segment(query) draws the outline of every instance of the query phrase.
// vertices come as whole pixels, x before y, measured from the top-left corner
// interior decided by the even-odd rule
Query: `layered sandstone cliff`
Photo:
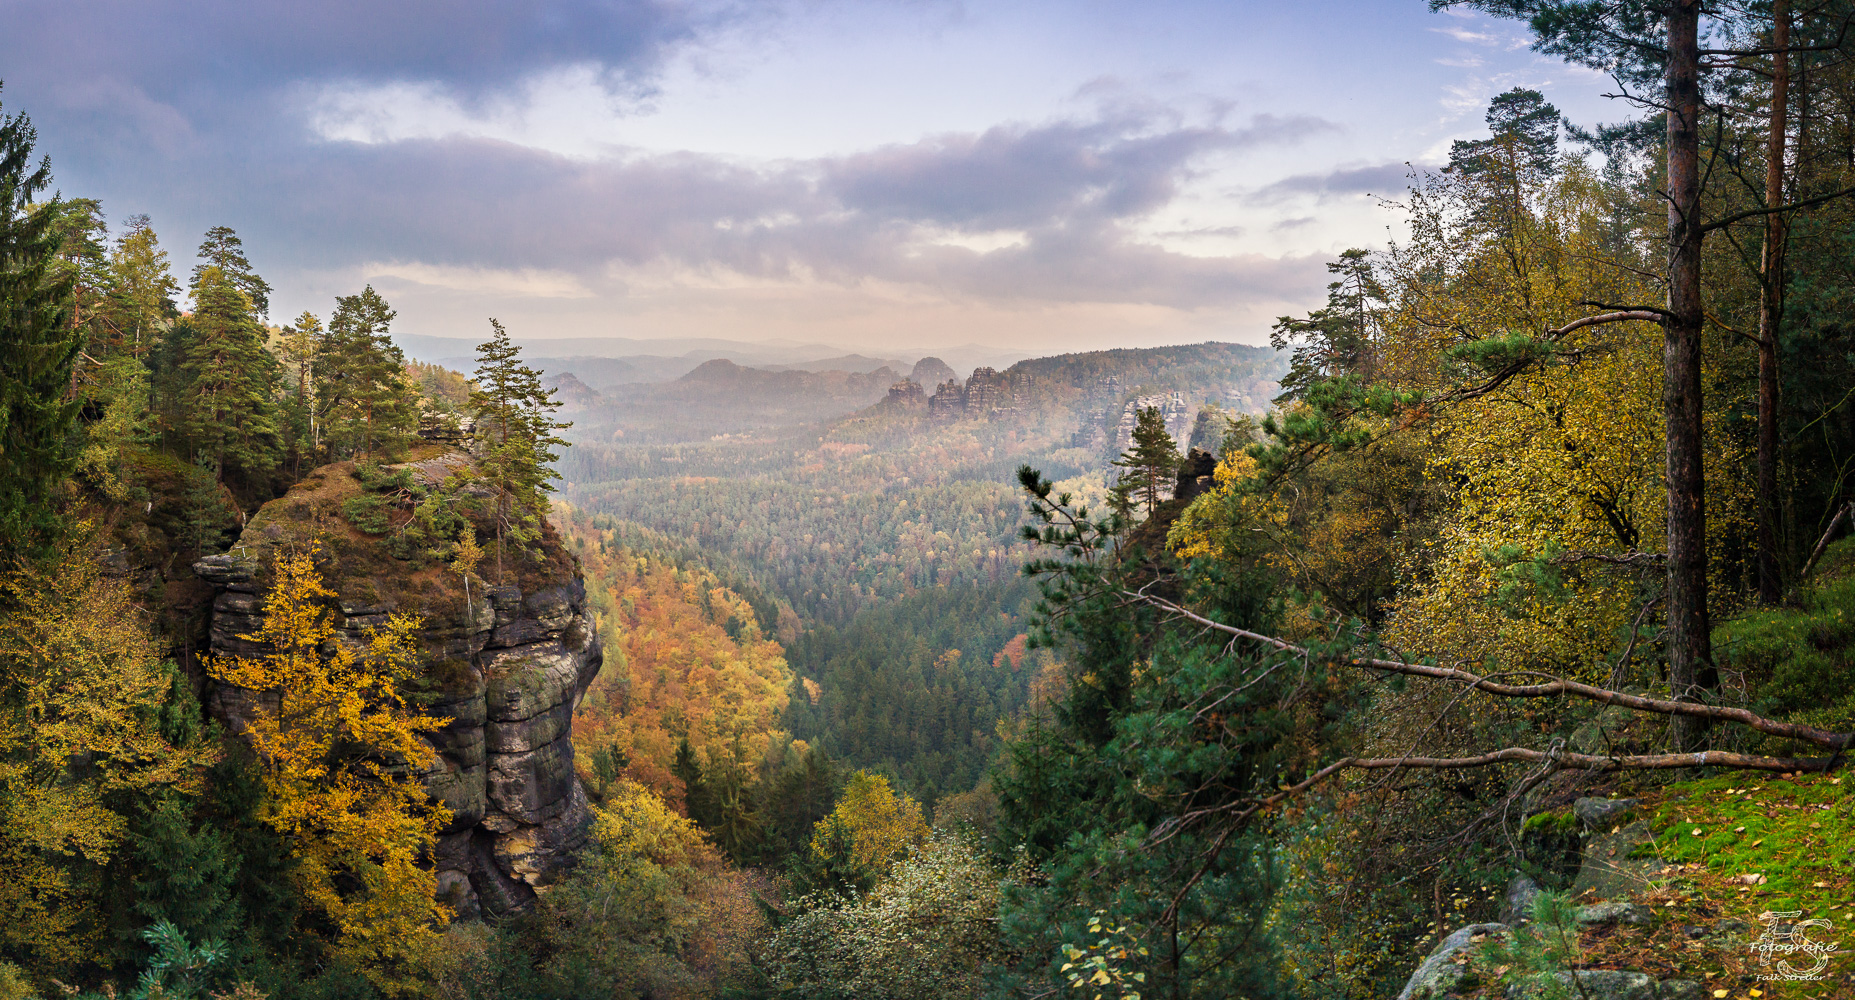
[[[366,535],[343,517],[343,504],[361,493],[350,466],[344,463],[319,470],[256,514],[230,552],[199,560],[193,570],[215,588],[209,644],[213,655],[256,655],[265,651],[244,637],[258,630],[274,550],[315,546],[326,586],[337,593],[339,639],[353,642],[394,612],[419,616],[428,665],[420,700],[450,723],[430,735],[438,762],[425,776],[426,788],[453,811],[434,857],[441,894],[463,917],[520,911],[565,870],[586,838],[590,812],[574,770],[572,711],[603,663],[602,649],[589,617],[578,567],[548,530],[537,558],[507,559],[503,574],[488,566],[482,577],[496,586],[471,585],[444,568],[390,557],[384,538]],[[236,732],[253,712],[275,707],[281,694],[217,685],[207,695],[208,710]],[[422,472],[454,466],[461,456],[446,452],[413,468]]]

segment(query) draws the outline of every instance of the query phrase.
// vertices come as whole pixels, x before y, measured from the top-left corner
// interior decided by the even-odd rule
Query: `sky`
[[[1452,140],[1482,135],[1486,100],[1511,86],[1536,87],[1577,123],[1621,118],[1601,76],[1530,53],[1523,26],[1462,12],[1430,13],[1424,0],[1068,0],[6,0],[0,18],[0,108],[31,115],[62,194],[100,198],[111,223],[145,212],[184,279],[203,231],[228,224],[272,286],[272,321],[285,322],[371,284],[397,308],[396,333],[477,338],[495,315],[517,336],[784,340],[834,344],[868,353],[972,343],[1039,353],[1212,340],[1264,343],[1274,317],[1319,306],[1334,255],[1396,238],[1407,172],[1441,164]]]

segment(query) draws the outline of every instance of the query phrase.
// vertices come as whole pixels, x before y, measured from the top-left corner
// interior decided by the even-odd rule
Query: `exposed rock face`
[[[989,367],[978,367],[963,385],[955,377],[939,383],[935,392],[928,400],[931,415],[942,419],[963,418],[985,418],[995,414],[1015,411],[1018,396],[1030,390],[1036,383],[1036,376],[1015,369],[1001,373]]]
[[[1593,831],[1618,824],[1632,815],[1638,803],[1635,798],[1617,799],[1578,798],[1573,805],[1574,816],[1583,823],[1586,829]]]
[[[340,639],[357,641],[394,611],[421,615],[425,624],[420,633],[439,692],[429,711],[452,721],[427,736],[439,757],[425,777],[426,789],[449,806],[454,816],[442,833],[434,857],[441,895],[462,917],[518,911],[564,871],[587,838],[590,811],[574,770],[571,712],[603,663],[603,652],[585,608],[584,586],[577,571],[551,541],[553,559],[519,575],[520,584],[473,590],[468,598],[452,586],[418,585],[411,565],[360,560],[355,542],[323,548],[331,566],[323,583],[338,594]],[[300,489],[265,506],[230,553],[199,560],[193,570],[215,588],[209,644],[213,655],[255,655],[265,651],[242,636],[258,631],[271,547],[319,518],[288,519],[300,508],[327,507]],[[207,695],[207,709],[236,733],[255,712],[275,709],[281,695],[217,684]],[[357,561],[370,573],[349,575]]]
[[[1181,463],[1172,495],[1176,499],[1189,500],[1211,490],[1215,484],[1216,456],[1202,449],[1191,448]]]
[[[920,383],[905,378],[890,387],[886,401],[890,406],[911,409],[919,409],[927,405],[927,398]]]

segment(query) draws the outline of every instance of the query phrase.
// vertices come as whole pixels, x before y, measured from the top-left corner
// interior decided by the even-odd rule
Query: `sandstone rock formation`
[[[359,642],[365,628],[382,624],[390,612],[418,614],[425,624],[418,634],[429,658],[430,713],[452,720],[429,736],[439,758],[425,777],[427,790],[448,804],[454,816],[442,833],[435,858],[441,896],[464,918],[522,910],[571,863],[572,855],[586,841],[590,810],[574,770],[572,711],[603,663],[602,648],[585,609],[585,591],[576,566],[549,531],[543,541],[543,560],[512,567],[505,584],[466,592],[456,575],[387,558],[380,543],[360,534],[339,517],[341,500],[356,493],[345,463],[320,470],[255,515],[232,551],[195,562],[193,571],[215,588],[209,646],[213,655],[256,655],[265,651],[245,637],[259,629],[272,552],[276,547],[318,545],[325,586],[337,592],[339,639]],[[254,712],[275,708],[280,695],[216,684],[207,694],[208,711],[237,732]]]

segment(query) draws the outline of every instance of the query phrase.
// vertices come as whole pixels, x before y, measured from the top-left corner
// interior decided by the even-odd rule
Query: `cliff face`
[[[454,572],[391,558],[383,543],[348,524],[341,505],[361,493],[347,462],[325,467],[258,512],[230,552],[195,562],[194,571],[215,588],[209,647],[213,655],[257,655],[266,651],[243,637],[258,630],[274,549],[317,545],[325,585],[338,594],[340,640],[359,642],[364,628],[383,624],[390,612],[417,614],[424,622],[418,635],[429,659],[424,694],[430,713],[452,721],[429,736],[438,762],[424,777],[427,789],[454,812],[434,855],[441,895],[462,917],[518,911],[564,871],[587,836],[590,811],[574,770],[571,712],[603,663],[602,649],[585,608],[585,591],[577,566],[548,529],[540,561],[511,559],[503,585],[466,587]],[[257,711],[276,708],[281,694],[216,684],[207,694],[207,709],[235,732]],[[411,466],[428,482],[463,458],[453,451]],[[496,581],[493,542],[483,577]]]

